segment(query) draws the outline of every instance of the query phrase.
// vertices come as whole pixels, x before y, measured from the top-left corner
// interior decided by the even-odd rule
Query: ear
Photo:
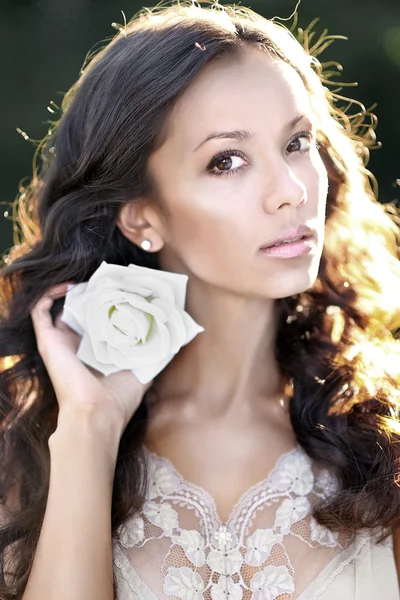
[[[141,246],[142,241],[147,240],[151,242],[151,247],[150,252],[157,252],[164,246],[164,240],[162,234],[162,222],[157,213],[155,207],[148,203],[141,202],[139,199],[125,204],[120,209],[117,218],[116,224],[124,236],[136,245]]]

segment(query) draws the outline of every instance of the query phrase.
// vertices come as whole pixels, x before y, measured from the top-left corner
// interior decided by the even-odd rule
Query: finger
[[[69,284],[67,282],[62,284],[58,285],[51,288],[39,299],[32,309],[30,314],[31,314],[32,321],[36,336],[38,345],[42,346],[43,341],[47,332],[53,329],[53,324],[50,310],[55,299],[59,298],[65,295]]]

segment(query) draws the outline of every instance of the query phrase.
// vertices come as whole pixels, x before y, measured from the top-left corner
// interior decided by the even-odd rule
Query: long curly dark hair
[[[48,287],[65,281],[86,282],[103,261],[123,265],[134,263],[158,269],[157,255],[147,254],[125,238],[115,223],[120,206],[144,196],[157,196],[147,169],[149,156],[164,142],[166,120],[179,97],[208,62],[240,52],[244,45],[252,44],[290,64],[300,75],[308,92],[318,123],[318,143],[329,177],[325,242],[318,277],[311,290],[277,301],[278,325],[276,355],[281,372],[295,381],[290,407],[291,422],[298,441],[310,457],[328,467],[339,479],[340,490],[313,508],[316,521],[336,531],[379,527],[383,541],[399,523],[400,491],[397,485],[400,435],[399,414],[400,352],[396,334],[400,324],[399,216],[394,205],[378,203],[372,179],[366,168],[370,148],[375,145],[374,118],[362,106],[341,96],[333,79],[334,63],[322,64],[316,56],[335,39],[325,33],[315,42],[310,29],[290,31],[275,20],[266,20],[247,8],[215,4],[205,7],[187,0],[140,11],[130,23],[120,26],[114,39],[86,61],[78,81],[64,97],[61,117],[40,145],[30,185],[22,188],[14,204],[14,245],[3,257],[0,284],[0,420],[0,491],[6,518],[0,530],[0,597],[4,600],[21,599],[30,571],[44,515],[49,483],[49,437],[56,427],[58,410],[54,390],[38,351],[29,311]],[[143,504],[146,479],[143,443],[146,431],[147,412],[145,399],[125,430],[121,440],[115,473],[112,513],[113,532]],[[53,305],[53,317],[62,309],[62,298]]]

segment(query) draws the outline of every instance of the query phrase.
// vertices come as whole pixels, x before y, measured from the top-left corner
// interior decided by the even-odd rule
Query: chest
[[[300,592],[329,561],[346,546],[348,540],[319,526],[312,516],[312,504],[333,491],[335,483],[326,472],[315,470],[311,460],[297,447],[281,455],[265,477],[242,493],[227,517],[223,518],[211,492],[185,479],[170,460],[148,451],[149,483],[147,498],[142,512],[121,527],[120,542],[130,563],[152,587],[157,598],[176,597],[183,598],[236,598],[245,600],[271,598],[276,596],[254,596],[256,591],[272,591],[285,600],[291,598],[294,591]],[[220,499],[227,478],[221,473],[220,485],[216,487]],[[159,579],[154,577],[155,572],[161,574]]]
[[[187,426],[172,430],[154,433],[146,445],[154,454],[166,458],[183,480],[203,489],[212,497],[222,522],[226,520],[235,505],[245,492],[266,478],[273,469],[279,457],[296,447],[297,443],[292,431],[281,427],[267,428],[261,424],[244,427],[240,425],[220,426],[216,422],[199,427]]]

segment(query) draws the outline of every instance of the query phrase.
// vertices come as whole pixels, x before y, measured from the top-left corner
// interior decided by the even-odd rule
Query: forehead
[[[234,56],[225,57],[209,63],[192,83],[175,105],[169,120],[169,137],[195,144],[198,139],[209,131],[236,129],[249,129],[255,133],[264,128],[277,131],[299,114],[305,114],[313,117],[308,93],[299,74],[288,64],[259,49],[249,48]]]

